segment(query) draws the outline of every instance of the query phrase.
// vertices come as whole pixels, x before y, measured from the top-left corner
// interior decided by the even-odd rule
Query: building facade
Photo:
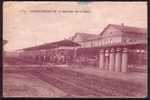
[[[109,24],[101,33],[94,38],[86,38],[85,40],[83,35],[81,38],[80,34],[76,34],[74,37],[76,38],[72,38],[72,41],[75,41],[81,45],[81,48],[86,48],[97,49],[94,51],[98,53],[95,53],[93,52],[94,55],[92,56],[97,56],[98,60],[98,66],[103,70],[107,70],[119,72],[127,72],[129,69],[129,65],[139,66],[148,64],[147,63],[147,30],[143,28],[134,27],[122,25]],[[82,54],[86,51],[82,50],[84,51],[80,54]],[[88,54],[87,52],[86,56]],[[143,64],[141,63],[144,62]],[[86,35],[85,37],[87,37]]]
[[[131,66],[138,66],[140,67],[144,65],[145,67],[147,64],[147,30],[143,28],[132,27],[123,25],[120,25],[110,24],[99,34],[78,33],[77,33],[68,40],[64,40],[52,43],[44,44],[39,46],[23,49],[23,52],[20,53],[20,58],[27,59],[25,60],[30,60],[44,64],[50,63],[59,64],[65,64],[77,62],[84,64],[85,64],[85,66],[92,64],[94,66],[99,67],[100,70],[106,70],[118,72],[127,72],[131,70]]]
[[[121,25],[109,24],[99,35],[93,34],[86,34],[86,35],[84,38],[85,32],[81,37],[81,33],[79,34],[75,34],[74,38],[72,38],[72,41],[76,42],[82,45],[80,46],[82,47],[98,47],[107,45],[111,45],[123,43],[130,43],[139,42],[143,42],[147,43],[147,34],[146,29],[139,28],[126,26]],[[93,36],[92,38],[88,38],[86,37],[91,37],[89,36]],[[84,39],[85,38],[87,39]]]

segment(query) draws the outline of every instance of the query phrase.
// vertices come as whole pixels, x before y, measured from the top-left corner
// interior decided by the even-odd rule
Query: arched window
[[[144,53],[146,51],[142,50],[141,49],[141,53]]]
[[[138,49],[135,51],[139,53],[141,51]]]
[[[105,44],[104,43],[103,39],[101,42],[101,45]]]
[[[112,39],[110,39],[110,44],[112,44]]]

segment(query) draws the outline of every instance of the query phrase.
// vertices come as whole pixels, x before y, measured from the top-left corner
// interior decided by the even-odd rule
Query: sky
[[[4,40],[8,40],[8,44],[4,45],[4,50],[7,51],[12,51],[28,47],[39,45],[44,43],[48,43],[56,41],[62,40],[71,36],[78,32],[82,33],[100,34],[101,31],[109,24],[119,24],[124,23],[124,25],[140,27],[147,28],[147,2],[87,2],[89,3],[70,2],[27,2],[8,1],[3,3],[3,38]]]

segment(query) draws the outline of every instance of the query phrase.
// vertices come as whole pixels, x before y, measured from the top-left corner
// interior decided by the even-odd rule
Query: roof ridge
[[[124,25],[124,27],[130,28],[134,28],[143,29],[147,29],[143,27],[132,26],[128,25]],[[115,24],[110,24],[108,25],[116,26],[120,26],[121,27],[123,25]]]
[[[99,35],[97,34],[88,33],[82,32],[78,32],[75,34],[83,34],[94,35]]]

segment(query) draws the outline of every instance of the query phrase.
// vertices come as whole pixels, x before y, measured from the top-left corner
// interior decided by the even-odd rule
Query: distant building
[[[81,44],[82,47],[100,47],[100,46],[116,44],[123,43],[128,43],[143,42],[147,43],[147,33],[146,29],[142,28],[133,27],[121,25],[111,24],[109,24],[99,35],[95,34],[89,34],[83,33],[85,34],[79,33],[77,33],[73,36],[72,41],[76,42],[80,44]]]
[[[77,33],[70,39],[74,42],[76,42],[80,44],[82,48],[83,47],[86,47],[85,41],[86,41],[97,38],[98,36],[99,38],[99,35],[86,33]],[[87,46],[89,44],[88,42]]]

